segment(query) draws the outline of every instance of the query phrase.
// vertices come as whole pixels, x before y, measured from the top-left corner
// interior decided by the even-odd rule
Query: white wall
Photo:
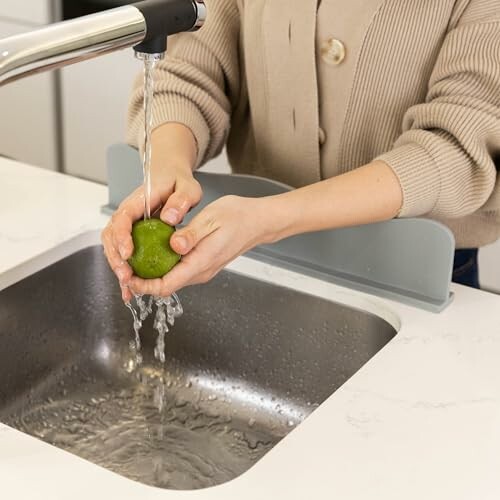
[[[51,0],[1,0],[0,5],[0,17],[7,19],[21,21],[26,24],[39,25],[50,22],[51,10]]]
[[[132,48],[121,51],[68,67],[61,70],[63,122],[64,165],[66,173],[102,182],[106,182],[106,150],[110,144],[124,141],[125,136],[127,105],[134,77],[141,69],[141,63],[134,58]]]
[[[57,135],[55,81],[54,74],[47,73],[34,76],[0,87],[0,155],[8,156],[21,161],[51,169],[57,169]],[[34,0],[23,2],[15,0],[0,0],[0,39],[35,29],[38,24],[42,24],[48,21],[50,9],[48,0]]]
[[[200,169],[201,170],[209,172],[222,173],[230,173],[230,169],[225,150],[220,156],[208,162],[205,166]]]
[[[106,183],[106,151],[110,144],[125,141],[127,109],[130,93],[134,79],[142,70],[142,63],[134,58],[132,49],[125,50],[72,66],[61,70],[62,88],[64,161],[65,171],[73,175]],[[207,168],[218,171],[228,171],[227,160],[222,156],[210,164]]]

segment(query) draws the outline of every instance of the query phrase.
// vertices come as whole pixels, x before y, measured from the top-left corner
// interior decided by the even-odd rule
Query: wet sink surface
[[[226,271],[209,284],[185,289],[179,295],[185,312],[166,337],[166,361],[164,366],[152,356],[156,338],[151,323],[145,323],[142,332],[144,363],[138,367],[129,344],[133,337],[131,314],[121,302],[118,286],[106,263],[99,245],[79,252],[0,292],[0,421],[125,476],[149,485],[172,489],[197,489],[224,483],[246,471],[370,359],[396,334],[392,326],[377,316]]]

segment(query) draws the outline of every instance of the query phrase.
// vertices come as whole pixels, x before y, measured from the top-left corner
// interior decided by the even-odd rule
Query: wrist
[[[152,173],[155,178],[164,179],[174,179],[179,177],[190,178],[193,176],[193,172],[192,165],[187,158],[171,156],[163,158],[155,155],[152,159]]]
[[[171,174],[173,172],[183,175],[191,175],[196,163],[197,153],[197,148],[196,141],[193,134],[190,129],[183,125],[178,123],[166,123],[152,130],[152,164],[154,169],[160,173],[165,171]]]
[[[292,221],[291,212],[287,206],[286,199],[281,195],[269,196],[257,199],[259,228],[259,240],[258,244],[272,244],[285,238],[292,235],[291,230]]]

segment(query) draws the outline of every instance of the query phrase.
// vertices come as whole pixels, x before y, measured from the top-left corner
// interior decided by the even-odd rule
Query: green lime
[[[148,279],[161,278],[173,268],[180,261],[180,256],[172,250],[169,243],[175,229],[158,219],[150,219],[136,222],[133,226],[132,235],[134,246],[134,252],[132,256],[128,261],[136,275],[144,279]]]

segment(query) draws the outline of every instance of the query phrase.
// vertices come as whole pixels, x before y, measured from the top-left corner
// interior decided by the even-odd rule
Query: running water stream
[[[156,297],[150,296],[147,301],[140,295],[135,295],[135,301],[136,307],[131,303],[126,304],[133,316],[133,326],[135,334],[135,341],[132,341],[131,348],[135,352],[136,360],[136,365],[140,365],[142,361],[140,331],[144,322],[153,312],[153,305],[156,306],[156,311],[153,326],[158,333],[156,345],[154,352],[155,358],[164,363],[165,361],[165,336],[169,330],[169,326],[173,326],[176,318],[180,317],[183,313],[182,306],[177,295],[174,294],[168,297]]]
[[[151,192],[152,188],[151,169],[152,147],[151,141],[153,112],[154,88],[154,71],[157,63],[161,56],[158,54],[143,54],[144,70],[144,139],[143,166],[145,202],[144,219],[151,219]]]
[[[136,309],[132,303],[126,304],[133,316],[133,326],[135,334],[135,339],[131,344],[131,348],[135,351],[136,359],[136,365],[140,365],[142,361],[140,332],[143,323],[153,311],[153,306],[157,306],[154,321],[154,329],[158,332],[157,341],[154,353],[156,359],[165,362],[165,336],[169,329],[169,325],[173,326],[176,318],[182,315],[183,311],[178,296],[174,294],[169,297],[150,297],[146,300],[140,295],[135,295]],[[143,164],[144,188],[144,219],[151,219],[151,202],[152,180],[151,170],[152,148],[151,136],[152,132],[154,93],[154,71],[157,63],[161,58],[161,54],[149,54],[145,53],[140,55],[144,63],[144,141]]]

